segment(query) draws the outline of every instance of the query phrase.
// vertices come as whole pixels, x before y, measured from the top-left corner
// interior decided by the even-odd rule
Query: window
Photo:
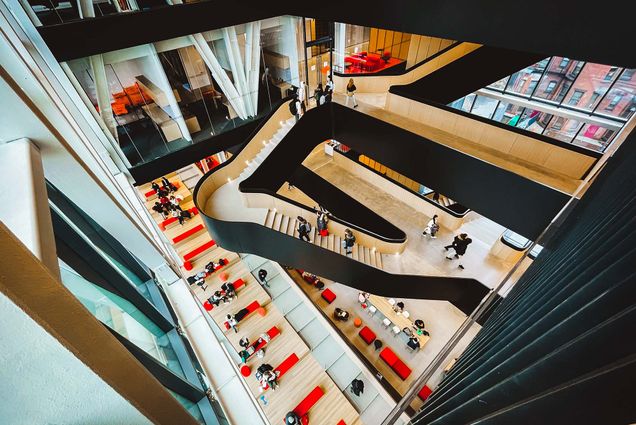
[[[597,92],[593,92],[591,96],[589,102],[591,104],[595,103],[598,98],[601,95]]]
[[[564,57],[565,58],[562,58],[559,64],[559,68],[564,69],[567,67],[570,61],[569,59]]]
[[[544,89],[544,93],[549,94],[553,92],[557,84],[557,81],[553,80],[549,82],[545,90]]]
[[[630,81],[633,77],[636,72],[636,69],[625,69],[620,77],[620,80],[623,81]]]
[[[549,58],[547,58],[530,66],[516,73],[511,76],[505,91],[527,96],[531,95],[537,85],[540,78],[547,66]]]
[[[581,90],[575,90],[573,95],[570,98],[568,102],[568,105],[575,106],[578,104],[585,92]]]
[[[613,130],[594,124],[586,123],[578,133],[573,141],[573,144],[597,151],[602,152],[607,146],[612,139],[616,132]]]
[[[496,108],[498,101],[494,99],[484,96],[477,96],[471,113],[485,118],[491,118]]]
[[[621,100],[623,98],[623,94],[618,94],[614,96],[613,97],[611,101],[605,108],[606,111],[613,111],[616,106]]]
[[[609,71],[607,73],[604,78],[605,81],[611,81],[618,69],[618,67],[611,67]]]

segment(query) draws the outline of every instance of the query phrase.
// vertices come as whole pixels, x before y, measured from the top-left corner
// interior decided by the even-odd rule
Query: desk
[[[408,328],[412,330],[414,335],[419,339],[420,345],[420,350],[429,341],[430,337],[425,335],[418,335],[415,331],[413,322],[410,318],[406,318],[402,315],[396,313],[391,305],[386,298],[370,294],[367,302],[377,308],[377,310],[387,318],[395,325],[401,329]]]

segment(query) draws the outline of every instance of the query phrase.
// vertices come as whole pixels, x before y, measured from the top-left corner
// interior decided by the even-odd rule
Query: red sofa
[[[359,331],[359,335],[369,346],[376,339],[376,335],[369,327],[365,326]]]
[[[380,353],[380,358],[391,367],[396,374],[403,380],[405,380],[411,374],[411,370],[389,347],[385,347]]]
[[[418,392],[418,396],[422,401],[426,401],[427,398],[432,394],[432,390],[427,386],[426,385]]]

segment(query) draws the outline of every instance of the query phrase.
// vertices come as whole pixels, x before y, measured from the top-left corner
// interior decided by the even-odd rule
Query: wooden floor
[[[320,386],[325,393],[309,412],[308,417],[312,425],[336,425],[341,419],[348,425],[361,424],[359,414],[311,354],[310,349],[272,302],[269,295],[256,280],[237,254],[215,246],[193,260],[194,269],[189,271],[181,267],[185,276],[193,275],[202,270],[208,262],[222,258],[228,259],[230,263],[207,277],[205,287],[193,287],[196,296],[202,303],[221,287],[222,283],[220,277],[223,272],[228,275],[227,282],[233,282],[240,278],[247,283],[237,291],[237,297],[228,304],[221,304],[210,311],[210,316],[220,329],[225,330],[224,324],[227,314],[233,314],[257,300],[266,311],[265,317],[254,312],[238,324],[236,333],[231,329],[225,332],[230,343],[238,352],[241,348],[238,343],[241,338],[245,336],[252,342],[275,325],[281,333],[266,345],[264,358],[260,359],[254,356],[246,363],[252,370],[252,375],[244,379],[272,425],[283,423],[285,415],[296,407],[316,386]],[[253,374],[258,366],[263,363],[269,363],[275,368],[292,354],[296,354],[300,361],[279,379],[279,386],[275,391],[271,389],[261,393],[258,383]],[[203,229],[185,240],[173,245],[180,257],[200,245],[211,240],[207,231]],[[200,215],[195,215],[182,226],[177,223],[169,226],[164,232],[169,242],[176,236],[203,223]],[[167,176],[171,182],[178,182],[180,186],[178,192],[184,199],[181,204],[182,209],[193,208],[192,195],[173,172]],[[146,207],[158,224],[164,219],[151,209],[156,199],[145,201]],[[149,183],[138,188],[142,196],[151,189]],[[260,399],[262,395],[267,402],[266,406]]]

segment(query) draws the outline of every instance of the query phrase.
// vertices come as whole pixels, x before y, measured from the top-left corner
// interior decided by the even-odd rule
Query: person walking
[[[438,223],[437,222],[438,215],[434,215],[432,219],[428,222],[423,232],[423,235],[428,235],[433,239],[435,239],[440,227]]]
[[[345,233],[345,237],[343,243],[346,253],[346,255],[350,255],[352,254],[352,250],[355,243],[356,239],[351,230],[346,228]]]
[[[335,86],[333,81],[331,77],[328,77],[327,82],[325,85],[325,88],[327,92],[332,93],[334,90]]]
[[[357,109],[358,105],[355,96],[355,92],[357,89],[354,83],[353,77],[352,79],[351,77],[346,87],[346,106],[349,106],[349,100],[351,99],[353,103],[353,107]]]
[[[291,114],[295,117],[296,122],[298,122],[300,118],[300,103],[297,96],[293,98],[292,99],[289,104],[289,110]]]
[[[466,251],[469,244],[472,243],[472,239],[470,239],[466,233],[462,233],[454,238],[453,242],[449,245],[444,247],[444,250],[447,251],[452,248],[455,252],[454,256],[446,256],[446,259],[450,260],[457,259],[464,255]],[[461,263],[457,266],[461,269],[464,269],[464,266]]]
[[[306,242],[310,242],[310,239],[309,234],[311,231],[311,226],[303,217],[299,216],[298,217],[299,225],[297,230],[299,234],[299,238],[308,241]]]
[[[325,94],[323,90],[322,83],[319,83],[317,87],[314,92],[314,97],[316,102],[316,106],[321,106],[324,102],[324,94]]]
[[[303,114],[306,112],[306,85],[304,81],[301,81],[299,85],[298,93],[297,94]]]
[[[267,271],[264,269],[260,269],[258,272],[258,277],[261,285],[263,286],[270,287],[266,279],[267,275]]]

